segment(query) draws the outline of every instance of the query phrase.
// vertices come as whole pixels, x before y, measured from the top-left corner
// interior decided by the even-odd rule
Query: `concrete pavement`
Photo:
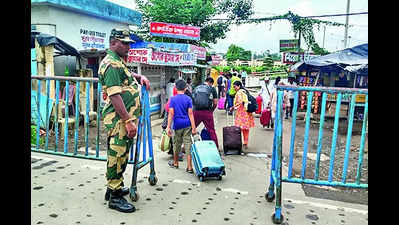
[[[180,169],[172,169],[166,164],[170,157],[167,153],[161,152],[158,148],[160,129],[160,120],[154,119],[152,128],[155,160],[155,166],[158,183],[154,186],[150,186],[147,180],[149,173],[149,166],[145,166],[138,174],[138,186],[139,200],[133,204],[138,208],[135,213],[125,214],[109,209],[104,198],[106,188],[105,174],[106,162],[50,155],[32,152],[31,205],[32,224],[51,224],[58,225],[83,224],[87,225],[152,224],[162,225],[191,224],[235,224],[239,225],[272,224],[271,217],[274,212],[274,202],[270,203],[266,201],[264,196],[269,185],[270,167],[271,159],[266,156],[271,154],[272,137],[273,132],[262,130],[257,119],[256,123],[258,127],[250,131],[249,152],[254,153],[243,156],[225,156],[226,174],[221,181],[209,180],[202,182],[194,175],[185,172],[186,159],[180,163]],[[368,206],[306,197],[300,184],[283,183],[282,210],[285,219],[283,224],[368,224]],[[225,124],[225,115],[223,111],[215,111],[216,123],[219,145],[222,146],[222,128]],[[126,186],[131,184],[132,166],[128,165],[125,175]],[[285,167],[283,173],[287,172]]]

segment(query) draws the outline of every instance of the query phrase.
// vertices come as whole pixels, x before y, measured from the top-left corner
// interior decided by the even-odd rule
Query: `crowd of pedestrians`
[[[169,154],[173,155],[173,160],[169,161],[169,165],[174,168],[178,168],[179,161],[183,161],[183,154],[186,154],[188,162],[186,170],[189,174],[193,172],[190,151],[192,143],[191,135],[195,135],[198,131],[198,127],[202,122],[209,136],[210,140],[214,141],[220,152],[218,138],[216,132],[214,118],[214,112],[219,104],[219,109],[224,109],[228,115],[234,115],[234,126],[240,127],[243,139],[242,144],[244,150],[248,150],[249,137],[250,129],[255,127],[254,112],[248,112],[249,98],[249,93],[244,86],[247,74],[234,72],[221,73],[215,80],[209,76],[206,78],[204,83],[197,86],[193,89],[190,78],[185,81],[181,79],[176,81],[172,77],[167,85],[166,93],[168,102],[165,105],[165,116],[162,128],[167,130],[168,135],[172,138],[172,146]],[[286,85],[278,76],[271,85],[270,80],[267,76],[261,84],[261,90],[257,93],[262,102],[258,106],[258,113],[267,110],[271,111],[271,115],[269,120],[272,128],[276,113],[277,95],[276,85]],[[283,101],[283,107],[286,112],[286,118],[292,117],[293,93],[285,90]],[[289,85],[295,85],[290,77],[288,80]]]

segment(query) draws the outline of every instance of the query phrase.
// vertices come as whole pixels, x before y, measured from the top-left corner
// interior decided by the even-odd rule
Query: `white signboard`
[[[88,30],[80,28],[80,34],[81,38],[82,48],[86,50],[87,49],[93,49],[104,50],[105,48],[105,41],[106,33],[92,30]]]
[[[289,52],[285,52],[284,54],[283,52],[282,62],[286,64],[293,64],[300,61],[303,61],[312,59],[312,58],[320,56],[321,55],[316,55],[312,53],[305,53],[307,54],[302,53],[298,54],[298,53]]]

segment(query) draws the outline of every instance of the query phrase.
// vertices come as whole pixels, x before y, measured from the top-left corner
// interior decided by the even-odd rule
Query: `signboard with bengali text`
[[[159,22],[151,22],[150,25],[150,34],[154,36],[166,37],[182,39],[197,40],[201,39],[200,38],[200,27],[182,25]]]
[[[190,51],[188,51],[197,55],[197,59],[201,60],[205,60],[206,58],[206,48],[198,46],[192,45],[190,45]]]
[[[212,65],[219,65],[220,63],[223,59],[223,57],[219,55],[211,55],[212,61]]]
[[[152,49],[147,49],[143,48],[141,49],[130,49],[128,53],[127,62],[130,63],[140,63],[154,65],[176,66],[189,65],[196,65],[197,60],[196,54],[192,53],[175,53],[156,51]]]
[[[132,63],[142,63],[146,64],[148,63],[149,53],[150,49],[129,49],[127,60],[127,62]]]

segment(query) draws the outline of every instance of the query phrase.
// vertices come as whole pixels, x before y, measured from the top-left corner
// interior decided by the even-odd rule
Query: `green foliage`
[[[142,25],[137,33],[146,40],[150,40],[168,42],[179,42],[197,44],[205,46],[210,43],[216,44],[217,40],[225,38],[227,33],[230,29],[230,25],[235,24],[240,24],[244,20],[248,19],[254,13],[253,8],[253,0],[174,0],[172,4],[170,0],[135,0],[138,9],[142,14]],[[167,38],[151,37],[149,33],[149,22],[162,22],[195,26],[201,27],[200,38],[200,42],[189,40],[183,40]],[[226,22],[210,20],[214,17],[225,13],[230,20]]]
[[[264,65],[267,67],[273,67],[273,63],[274,63],[272,58],[270,57],[266,57],[263,61]]]
[[[330,26],[344,26],[344,24],[334,22],[324,21],[316,19],[302,17],[293,13],[290,11],[283,15],[264,18],[257,19],[255,20],[247,21],[247,23],[259,23],[267,21],[271,21],[270,22],[278,20],[283,20],[283,19],[287,20],[291,23],[294,34],[296,36],[300,34],[304,39],[308,47],[314,51],[325,52],[327,51],[318,46],[315,40],[313,30],[316,25],[319,31],[322,24]]]
[[[37,130],[36,132],[37,126],[33,125],[31,125],[31,144],[37,145],[36,144],[36,138]],[[44,143],[44,139],[45,138],[41,137],[39,139],[39,145],[43,145]]]
[[[274,53],[269,56],[271,57],[273,61],[281,61],[281,55],[278,53]]]
[[[329,52],[323,48],[319,47],[320,46],[316,43],[314,43],[312,48],[313,52],[317,55],[326,55],[331,53]]]
[[[233,44],[231,45],[230,45],[227,51],[226,56],[227,61],[231,62],[232,61],[236,61],[237,59],[247,61],[251,60],[251,51],[247,51],[241,47],[240,47]]]

